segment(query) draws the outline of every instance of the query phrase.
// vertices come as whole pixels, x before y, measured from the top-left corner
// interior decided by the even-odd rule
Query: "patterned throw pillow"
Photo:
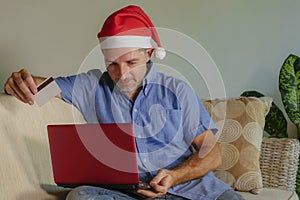
[[[214,122],[218,128],[217,139],[220,145],[222,156],[222,165],[215,171],[215,175],[233,188],[240,191],[248,191],[257,194],[263,186],[259,162],[260,151],[263,135],[263,131],[265,123],[265,117],[269,111],[272,101],[270,97],[255,98],[249,97],[241,97],[239,98],[230,98],[224,99],[204,100],[203,102]]]

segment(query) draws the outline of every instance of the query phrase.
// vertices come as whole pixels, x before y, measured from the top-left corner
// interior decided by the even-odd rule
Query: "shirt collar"
[[[152,85],[151,83],[153,83],[155,79],[156,70],[154,66],[153,67],[153,62],[150,60],[147,64],[148,72],[145,77],[144,76],[143,82],[142,84],[143,88],[142,90],[145,96],[147,96]]]

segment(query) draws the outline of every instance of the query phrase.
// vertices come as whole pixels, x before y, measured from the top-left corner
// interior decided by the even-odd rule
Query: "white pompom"
[[[166,56],[166,52],[164,48],[159,47],[155,49],[154,56],[159,59],[161,60]]]

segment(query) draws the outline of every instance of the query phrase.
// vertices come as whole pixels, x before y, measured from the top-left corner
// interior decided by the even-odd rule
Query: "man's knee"
[[[89,186],[81,186],[76,188],[75,188],[70,191],[66,198],[66,200],[84,200],[88,199],[95,200],[113,200],[113,198],[107,195],[102,195],[101,192],[101,188]]]

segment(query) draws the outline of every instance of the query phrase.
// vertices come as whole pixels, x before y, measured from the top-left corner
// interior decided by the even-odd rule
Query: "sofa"
[[[53,99],[41,107],[36,104],[32,106],[23,103],[11,96],[1,93],[0,98],[1,121],[0,126],[0,156],[1,160],[0,165],[0,199],[7,200],[55,200],[65,199],[69,189],[56,186],[53,179],[46,125],[51,124],[85,123],[85,120],[77,109],[61,100],[53,97]],[[299,155],[299,144],[298,140],[285,138],[286,139],[264,138],[261,143],[260,158],[260,167],[263,187],[254,195],[253,192],[239,191],[247,200],[257,200],[261,199],[268,200],[284,200],[299,199],[295,192],[295,183],[298,159]]]

